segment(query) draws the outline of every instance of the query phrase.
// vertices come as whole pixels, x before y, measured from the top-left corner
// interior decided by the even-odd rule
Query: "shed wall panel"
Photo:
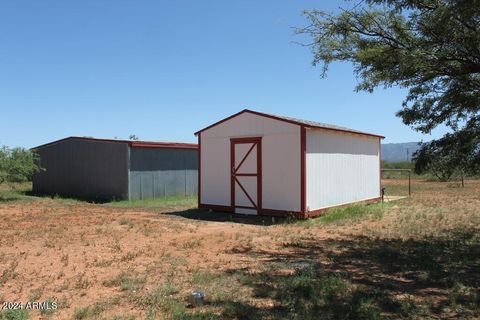
[[[35,151],[40,157],[40,165],[43,169],[33,176],[33,192],[40,194],[56,194],[63,196],[96,200],[124,199],[128,197],[128,145],[120,143],[102,142],[77,139],[71,139],[40,148]]]
[[[248,113],[244,113],[201,132],[201,204],[231,206],[230,189],[231,178],[230,157],[230,138],[262,137],[262,208],[290,211],[300,211],[300,126],[269,118]]]
[[[361,136],[343,133],[334,133],[324,130],[308,129],[306,136],[306,188],[307,210],[310,211],[343,204],[380,197],[379,156],[379,138],[373,137]]]
[[[198,178],[198,150],[192,149],[143,148],[130,148],[130,199],[138,199],[155,198],[173,196],[192,196],[197,194]]]

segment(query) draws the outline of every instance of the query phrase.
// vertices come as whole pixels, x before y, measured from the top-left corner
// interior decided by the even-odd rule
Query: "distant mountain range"
[[[412,154],[419,149],[418,142],[408,142],[406,143],[392,143],[382,144],[381,155],[382,160],[389,162],[409,161],[412,157]]]

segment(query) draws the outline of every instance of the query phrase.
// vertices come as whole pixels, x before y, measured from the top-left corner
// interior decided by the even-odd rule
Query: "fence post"
[[[402,172],[408,172],[408,195],[410,198],[411,194],[411,169],[381,169],[381,173],[380,174],[382,175],[384,171]],[[384,187],[383,189],[385,189]]]
[[[411,196],[411,172],[409,169],[409,183],[408,187],[409,197]]]

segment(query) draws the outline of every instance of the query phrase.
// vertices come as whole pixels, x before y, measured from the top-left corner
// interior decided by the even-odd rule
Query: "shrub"
[[[0,183],[7,182],[22,182],[31,181],[34,173],[39,170],[38,161],[38,157],[32,152],[30,150],[18,147],[12,149],[4,146],[0,148]]]

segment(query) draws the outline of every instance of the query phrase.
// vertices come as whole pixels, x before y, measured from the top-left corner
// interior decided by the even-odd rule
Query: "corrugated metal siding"
[[[140,199],[170,196],[192,196],[197,194],[198,184],[198,150],[190,149],[145,148],[130,148],[130,168],[129,179],[130,199]]]
[[[48,194],[96,200],[123,199],[128,198],[128,175],[127,152],[128,148],[126,144],[106,142],[95,142],[77,139],[71,139],[37,149],[35,153],[39,154],[41,167],[45,169],[35,174],[33,178],[33,192],[41,194]]]
[[[262,208],[292,211],[300,211],[300,126],[282,121],[248,113],[244,113],[206,130],[201,133],[201,204],[230,206],[231,202],[230,194],[231,180],[230,155],[230,138],[251,137],[262,137]]]
[[[380,197],[379,166],[379,138],[337,133],[333,133],[323,130],[309,129],[306,135],[306,148],[307,154],[306,164],[307,204],[308,211],[374,198]]]

